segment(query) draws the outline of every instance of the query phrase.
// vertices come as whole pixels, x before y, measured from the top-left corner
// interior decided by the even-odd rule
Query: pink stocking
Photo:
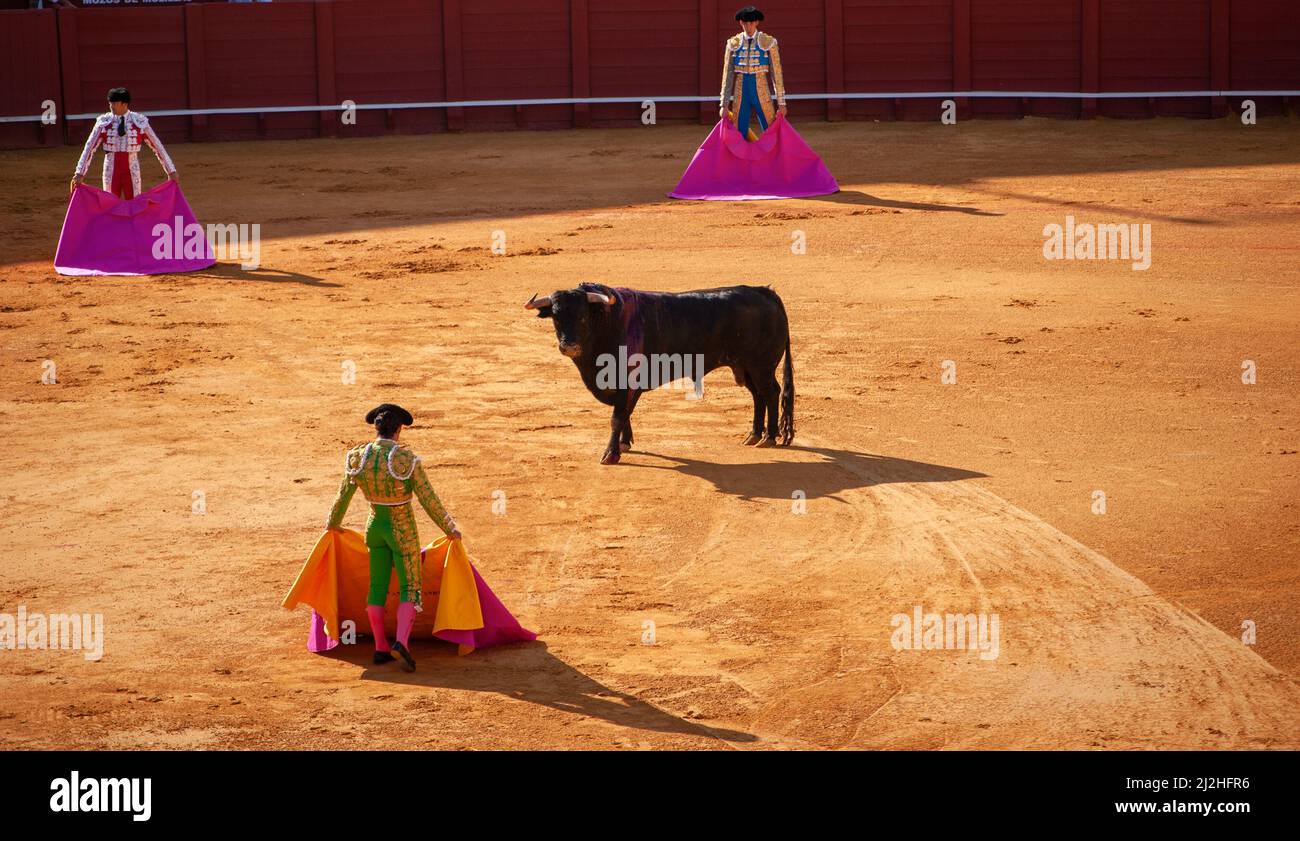
[[[409,648],[409,639],[413,626],[416,613],[415,604],[412,602],[400,602],[398,609],[398,615],[397,637],[399,642],[405,647]]]
[[[368,605],[366,610],[375,643],[375,651],[380,652],[386,652],[390,650],[385,631],[385,611],[384,606]],[[401,614],[399,609],[399,618]]]

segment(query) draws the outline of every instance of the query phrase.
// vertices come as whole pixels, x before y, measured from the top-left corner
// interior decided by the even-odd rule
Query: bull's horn
[[[612,298],[601,293],[588,291],[587,296],[588,301],[594,303],[600,303],[607,306],[612,304]]]
[[[539,309],[543,307],[550,306],[551,300],[549,296],[543,298],[539,300],[535,292],[530,299],[525,305],[525,309],[534,310]]]

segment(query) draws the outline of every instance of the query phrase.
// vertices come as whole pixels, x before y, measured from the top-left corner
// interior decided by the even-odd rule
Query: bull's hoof
[[[781,438],[779,445],[783,447],[787,447],[791,445],[793,441],[793,436],[786,436]]]
[[[631,442],[622,441],[619,445],[620,452],[629,452],[632,448]]]
[[[618,450],[606,450],[601,459],[601,464],[606,465],[617,464],[620,459],[620,454]]]
[[[743,445],[750,446],[758,443],[761,439],[760,434],[751,432],[743,441]]]
[[[776,439],[772,437],[765,437],[756,444],[756,448],[768,448],[776,446]]]

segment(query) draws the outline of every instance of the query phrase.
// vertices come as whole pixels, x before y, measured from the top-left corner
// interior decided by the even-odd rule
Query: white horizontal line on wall
[[[1100,100],[1117,99],[1227,97],[1300,97],[1300,90],[1201,90],[1194,91],[1075,92],[1053,91],[962,91],[787,94],[786,100],[865,100],[999,98]],[[355,110],[400,110],[551,105],[668,103],[677,102],[716,102],[717,96],[647,96],[643,97],[593,97],[449,101],[443,102],[356,103]],[[147,110],[148,116],[198,116],[232,114],[334,112],[343,111],[343,105],[307,105],[193,109]],[[38,116],[0,116],[0,123],[40,122],[44,117]],[[104,112],[68,115],[67,120],[92,120]]]

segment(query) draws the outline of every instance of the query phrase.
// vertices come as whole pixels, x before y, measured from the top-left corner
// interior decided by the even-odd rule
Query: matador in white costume
[[[74,190],[84,179],[96,150],[102,145],[105,151],[102,180],[103,189],[123,199],[131,199],[141,193],[141,176],[138,155],[142,143],[150,145],[170,180],[179,180],[175,167],[145,115],[129,109],[130,93],[125,87],[109,90],[108,97],[110,110],[96,119],[77,165],[71,186]]]

